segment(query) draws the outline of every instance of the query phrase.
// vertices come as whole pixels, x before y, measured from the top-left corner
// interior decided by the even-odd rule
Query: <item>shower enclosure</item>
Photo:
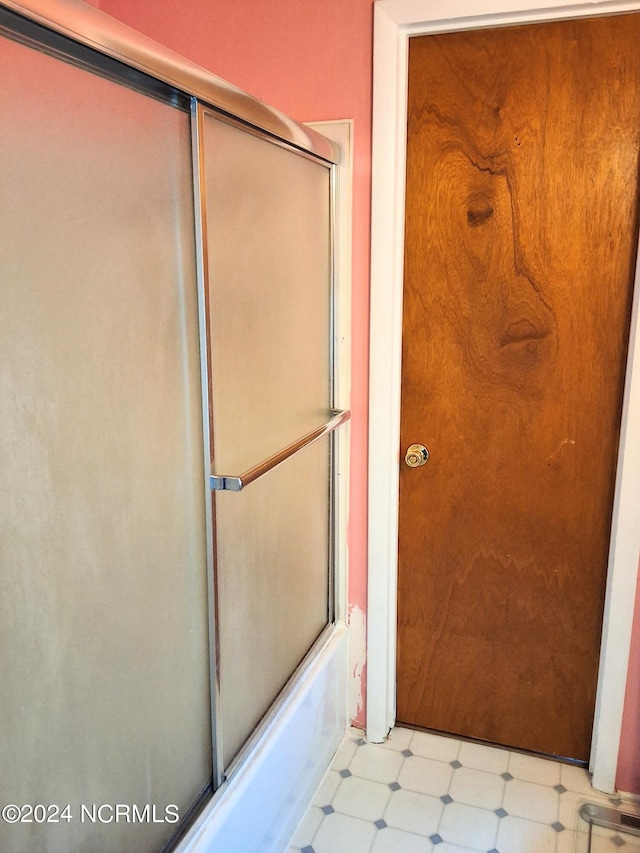
[[[335,409],[333,233],[336,149],[327,140],[165,51],[153,52],[148,43],[91,9],[75,3],[0,4],[0,262],[1,276],[0,461],[4,484],[0,517],[0,561],[3,589],[0,608],[2,758],[0,848],[23,851],[156,851],[173,848],[193,817],[244,761],[297,673],[334,622],[335,439],[349,412]]]

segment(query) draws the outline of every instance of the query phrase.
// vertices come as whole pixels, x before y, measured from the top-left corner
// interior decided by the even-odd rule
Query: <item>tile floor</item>
[[[367,744],[360,730],[350,729],[338,750],[331,767],[292,840],[288,853],[497,853],[637,853],[640,849],[640,838],[600,829],[589,842],[589,826],[579,817],[578,810],[583,801],[619,805],[621,801],[596,792],[590,786],[588,773],[583,769],[519,753],[396,727],[383,745]],[[635,804],[624,803],[626,810],[638,811]]]

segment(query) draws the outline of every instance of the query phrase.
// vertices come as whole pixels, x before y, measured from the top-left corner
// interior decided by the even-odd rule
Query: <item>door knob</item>
[[[412,444],[407,450],[405,456],[405,463],[410,467],[415,468],[426,464],[429,458],[429,452],[426,447],[420,444]]]

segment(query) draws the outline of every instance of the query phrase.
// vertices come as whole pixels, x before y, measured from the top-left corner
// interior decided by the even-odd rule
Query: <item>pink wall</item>
[[[621,745],[616,784],[618,790],[625,792],[640,793],[640,575],[636,593],[633,633],[634,639],[630,659],[621,740]]]
[[[372,0],[230,0],[214,3],[209,0],[187,0],[179,7],[167,0],[91,0],[101,9],[301,121],[353,118],[354,122],[353,318],[352,473],[350,524],[350,608],[366,613],[366,485],[370,179],[372,36]],[[619,789],[640,792],[640,594],[639,590],[628,683],[618,779]],[[355,721],[364,723],[364,705],[362,701]]]

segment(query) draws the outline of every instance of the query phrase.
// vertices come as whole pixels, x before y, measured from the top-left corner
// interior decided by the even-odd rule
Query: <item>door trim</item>
[[[403,277],[404,198],[407,104],[408,42],[411,36],[462,30],[638,11],[640,0],[584,3],[571,0],[545,0],[535,9],[529,9],[530,0],[377,0],[374,7],[374,86],[373,109],[371,299],[370,336],[369,529],[367,739],[382,742],[395,721],[398,500]],[[639,330],[640,272],[636,267],[636,273],[610,547],[600,663],[590,765],[594,788],[614,792],[630,648],[635,592],[638,576],[640,548],[640,441],[640,334]]]

